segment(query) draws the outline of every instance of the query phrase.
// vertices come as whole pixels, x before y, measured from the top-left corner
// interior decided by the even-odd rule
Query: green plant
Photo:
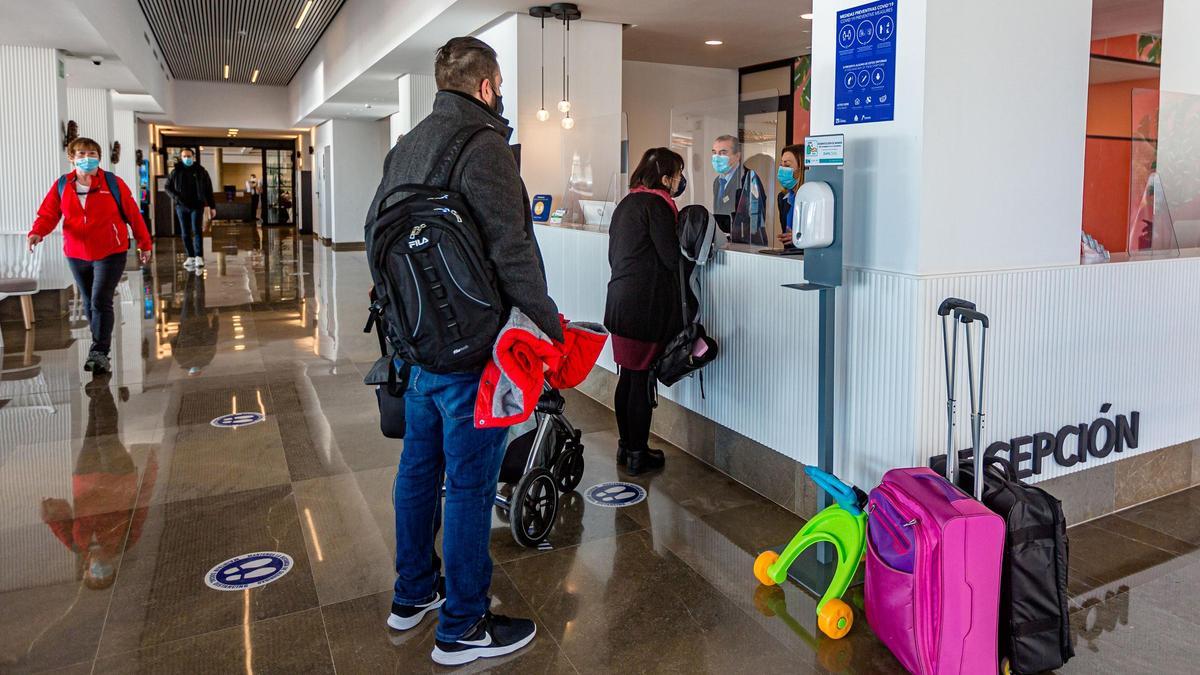
[[[801,107],[805,110],[811,110],[811,71],[812,59],[811,55],[806,55],[798,58],[793,69],[793,89],[802,89],[801,102]]]
[[[1157,64],[1161,63],[1162,40],[1161,36],[1150,34],[1140,34],[1138,38],[1137,54],[1139,58],[1147,62]]]

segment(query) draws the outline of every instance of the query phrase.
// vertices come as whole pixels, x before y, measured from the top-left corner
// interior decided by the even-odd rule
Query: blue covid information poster
[[[897,19],[897,0],[881,0],[838,12],[837,19],[836,93],[835,98],[834,124],[842,125],[894,120],[895,72]]]

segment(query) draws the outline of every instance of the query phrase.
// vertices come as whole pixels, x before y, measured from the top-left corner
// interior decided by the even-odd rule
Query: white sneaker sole
[[[528,645],[536,635],[536,626],[531,634],[519,642],[503,647],[481,648],[474,648],[459,652],[445,652],[435,646],[431,656],[433,661],[441,665],[451,666],[462,665],[472,662],[477,659],[503,656],[517,651]]]
[[[397,630],[408,630],[418,625],[428,613],[441,607],[445,603],[445,598],[439,598],[436,602],[430,605],[411,617],[402,617],[391,613],[386,624],[391,628]]]

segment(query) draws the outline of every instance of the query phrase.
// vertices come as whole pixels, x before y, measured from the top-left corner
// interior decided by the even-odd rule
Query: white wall
[[[78,10],[104,39],[149,95],[162,106],[166,106],[169,95],[168,81],[159,49],[159,59],[155,60],[156,40],[138,4],[129,0],[121,2],[95,2],[91,0],[73,0]]]
[[[104,170],[112,170],[110,159],[111,143],[113,137],[113,109],[109,91],[104,89],[84,88],[66,88],[68,118],[77,122],[80,136],[93,139],[101,146],[100,165]]]
[[[975,3],[956,0],[930,0],[926,33],[924,129],[921,195],[921,238],[918,273],[927,274],[1078,264],[1083,195],[1083,170],[1089,71],[1091,0],[1009,0],[1003,3]],[[1013,49],[1018,42],[1036,49]]]
[[[331,148],[331,183],[330,205],[331,221],[326,221],[325,207],[321,201],[314,202],[318,212],[314,214],[318,234],[338,244],[364,241],[364,226],[367,212],[382,176],[382,162],[390,146],[387,141],[387,120],[366,121],[332,120],[317,127],[316,160],[319,166],[321,149],[328,144]],[[319,168],[314,174],[314,191],[323,190]]]
[[[436,82],[433,75],[403,74],[397,80],[399,111],[390,117],[389,134],[394,144],[397,137],[407,133],[418,123],[431,113],[434,98],[437,91]]]
[[[224,128],[290,129],[293,123],[289,112],[287,88],[220,82],[208,82],[176,80],[172,83],[172,102],[167,114],[174,125]]]
[[[62,123],[66,118],[64,80],[57,77],[58,53],[52,49],[0,45],[0,90],[5,93],[0,99],[0,146],[9,157],[9,161],[0,162],[0,232],[27,232],[33,221],[39,204],[54,182],[67,169],[62,143]],[[54,256],[44,255],[44,261]]]
[[[303,119],[324,102],[451,6],[455,4],[455,0],[427,0],[423,2],[396,2],[392,0],[357,0],[343,6],[306,59],[288,87],[290,124]],[[428,60],[432,68],[432,52]]]
[[[812,134],[843,133],[846,138],[846,264],[902,273],[927,274],[1059,265],[1078,263],[1090,29],[1090,0],[1067,0],[1050,4],[1029,0],[986,4],[938,0],[905,0],[898,5],[895,121],[833,126],[836,12],[862,3],[858,0],[834,0],[816,5],[813,27]],[[1013,43],[1038,44],[1037,50],[1012,50]]]
[[[720,69],[631,61],[624,61],[622,65],[622,105],[627,118],[631,170],[644,151],[649,148],[666,146],[670,144],[672,110],[690,104],[726,97],[732,102],[738,97],[738,71],[731,69]]]
[[[506,117],[510,119],[516,131],[511,142],[522,144],[521,172],[531,195],[541,193],[551,194],[558,209],[570,182],[577,196],[600,199],[608,192],[613,175],[619,171],[621,128],[621,29],[619,25],[585,21],[573,22],[571,30],[571,114],[575,121],[575,129],[565,131],[560,124],[562,116],[556,107],[563,94],[561,28],[548,24],[546,31],[546,104],[551,118],[543,123],[535,118],[541,103],[541,63],[540,22],[526,15],[509,15],[477,35],[497,50],[504,79],[502,87]]]
[[[895,118],[893,122],[833,126],[836,19],[837,11],[862,4],[862,0],[831,0],[814,4],[812,28],[811,135],[842,133],[845,137],[844,255],[846,264],[882,270],[916,272],[919,268],[920,242],[920,198],[922,186],[922,149],[924,141],[925,33],[927,0],[904,0],[898,4]]]
[[[137,133],[135,116],[134,111],[114,109],[113,114],[113,140],[119,142],[121,146],[121,151],[119,161],[112,169],[129,187],[137,200],[138,190],[136,159]]]
[[[314,133],[313,178],[314,230],[318,236],[327,239],[331,236],[333,205],[335,198],[331,188],[333,127],[331,120],[317,126]],[[327,154],[329,158],[329,165],[327,170],[324,158]]]

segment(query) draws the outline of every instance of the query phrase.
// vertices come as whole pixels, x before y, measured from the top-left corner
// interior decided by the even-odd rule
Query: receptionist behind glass
[[[765,191],[758,175],[742,164],[742,149],[740,141],[733,135],[722,135],[715,139],[712,148],[712,164],[716,174],[713,185],[714,202],[712,211],[718,224],[734,243],[766,245],[765,216],[763,201]]]
[[[792,243],[792,212],[794,207],[796,190],[803,181],[803,145],[789,145],[782,150],[777,171],[777,180],[782,189],[777,198],[778,211],[780,223],[780,232],[777,236],[779,241],[787,250],[792,251],[796,250]]]

